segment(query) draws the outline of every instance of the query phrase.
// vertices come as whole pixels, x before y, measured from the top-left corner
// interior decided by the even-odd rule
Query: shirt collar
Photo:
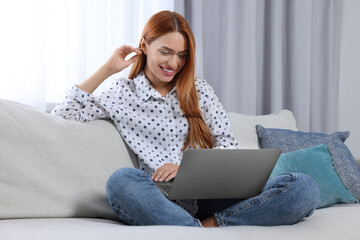
[[[150,84],[150,82],[143,71],[141,71],[134,79],[134,83],[135,83],[138,96],[140,97],[142,101],[147,101],[151,96],[156,99],[159,98],[163,98],[161,94]],[[176,94],[176,86],[174,86],[174,88],[167,94],[169,95],[174,93],[175,92]]]

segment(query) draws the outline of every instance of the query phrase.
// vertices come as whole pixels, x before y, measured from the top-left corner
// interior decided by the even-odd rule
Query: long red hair
[[[145,40],[147,44],[151,44],[152,41],[165,34],[171,32],[179,32],[187,39],[188,47],[188,52],[185,65],[179,73],[177,73],[172,81],[176,81],[176,90],[179,100],[180,106],[189,123],[189,130],[186,141],[183,148],[183,152],[190,143],[193,148],[213,148],[213,141],[210,130],[205,123],[198,104],[198,98],[196,89],[194,76],[195,60],[195,39],[191,29],[184,17],[175,12],[165,11],[161,11],[152,16],[145,25],[141,38]],[[128,78],[132,79],[138,75],[144,68],[146,63],[146,55],[143,54],[134,62]],[[141,48],[141,39],[138,47]]]

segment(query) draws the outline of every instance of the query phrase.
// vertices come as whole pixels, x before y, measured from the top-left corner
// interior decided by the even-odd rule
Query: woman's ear
[[[142,50],[145,55],[147,54],[147,44],[144,38],[141,39],[141,44],[140,45]]]

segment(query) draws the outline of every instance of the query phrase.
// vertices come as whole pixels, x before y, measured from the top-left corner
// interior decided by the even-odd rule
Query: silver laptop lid
[[[281,153],[280,149],[188,149],[185,152],[176,177],[169,195],[169,199],[215,199],[238,198],[249,198],[260,194],[268,179]]]

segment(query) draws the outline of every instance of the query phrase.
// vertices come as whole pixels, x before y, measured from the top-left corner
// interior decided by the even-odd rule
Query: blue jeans
[[[310,176],[298,173],[285,174],[269,179],[260,195],[247,199],[229,199],[207,200],[198,200],[199,210],[195,217],[191,215],[181,207],[174,202],[165,197],[157,187],[149,174],[136,168],[121,168],[112,174],[108,180],[106,189],[108,201],[115,214],[124,222],[130,225],[176,225],[201,227],[201,220],[214,214],[219,226],[252,225],[270,226],[277,225],[287,225],[296,223],[306,217],[310,216],[315,210],[319,201],[319,192],[317,184]]]

